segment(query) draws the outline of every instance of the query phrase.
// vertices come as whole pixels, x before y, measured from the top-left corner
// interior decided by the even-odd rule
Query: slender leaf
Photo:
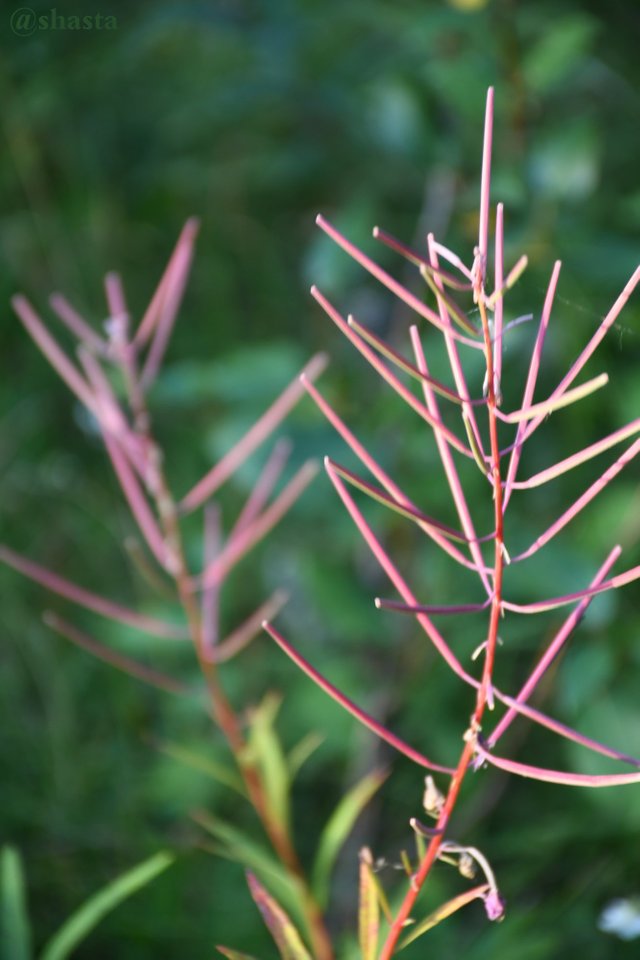
[[[18,850],[10,846],[4,846],[0,855],[0,886],[1,932],[0,955],[3,960],[31,960],[31,934],[27,909],[24,874],[21,857]]]
[[[290,778],[292,782],[308,758],[320,747],[326,738],[316,731],[311,731],[300,740],[290,751],[287,757]]]
[[[265,922],[272,935],[280,953],[282,960],[312,960],[297,930],[286,913],[250,871],[247,871],[247,878],[251,894],[262,915]]]
[[[252,956],[221,945],[217,945],[216,948],[222,955],[228,958],[228,960],[256,960]]]
[[[184,765],[201,772],[217,782],[234,790],[242,796],[246,798],[246,793],[240,776],[233,770],[209,756],[205,757],[189,749],[170,741],[153,742],[155,747],[161,752]]]
[[[123,901],[150,882],[172,864],[175,859],[171,854],[161,851],[123,874],[88,899],[64,924],[45,946],[40,956],[40,960],[63,960],[70,955],[100,921]]]
[[[216,855],[223,856],[255,872],[274,889],[278,898],[299,921],[304,922],[304,911],[302,905],[302,893],[299,882],[281,865],[267,849],[240,830],[204,811],[199,811],[191,815],[193,819],[217,840],[221,844],[215,851]]]
[[[377,953],[377,949],[379,930],[379,906],[377,889],[373,881],[372,860],[371,851],[365,847],[360,853],[359,884],[359,907],[358,916],[359,938],[362,960],[375,960]]]
[[[339,803],[322,831],[312,873],[312,887],[320,905],[325,906],[328,900],[330,878],[337,856],[353,827],[357,818],[371,798],[379,788],[389,774],[385,771],[376,770],[363,778],[348,791]]]
[[[399,943],[398,950],[402,949],[432,928],[475,899],[486,896],[490,889],[488,884],[483,884],[466,891],[441,905],[413,928],[409,934]]]
[[[275,730],[275,722],[281,701],[280,697],[271,693],[266,695],[259,706],[252,711],[250,719],[248,745],[254,759],[260,770],[265,789],[267,805],[270,813],[283,830],[288,834],[290,830],[290,812],[289,805],[290,783],[289,767],[279,738]]]

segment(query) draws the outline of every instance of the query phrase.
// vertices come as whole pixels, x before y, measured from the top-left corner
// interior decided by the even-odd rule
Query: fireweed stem
[[[474,757],[477,736],[481,729],[482,718],[487,707],[493,704],[492,679],[501,610],[504,561],[504,534],[502,500],[502,485],[496,411],[497,399],[495,390],[493,349],[480,270],[474,288],[483,329],[487,379],[487,410],[491,455],[491,475],[493,490],[495,523],[493,593],[481,684],[478,689],[475,707],[469,727],[464,736],[464,745],[435,828],[437,832],[431,840],[417,871],[412,877],[404,899],[392,924],[380,954],[380,960],[391,960],[418,896],[438,855],[441,846],[445,839],[446,830],[461,789],[464,778]]]
[[[207,687],[213,719],[222,732],[234,757],[246,788],[249,799],[279,859],[299,884],[313,952],[316,960],[333,960],[333,949],[320,907],[316,901],[288,833],[272,815],[267,804],[260,771],[252,760],[248,759],[248,751],[239,720],[219,681],[217,665],[207,652],[201,613],[196,596],[191,586],[192,578],[186,560],[182,539],[177,505],[170,491],[162,465],[162,457],[153,437],[150,417],[132,358],[133,350],[127,350],[126,369],[130,400],[147,445],[147,455],[152,459],[151,470],[153,479],[151,485],[162,529],[176,568],[172,572],[181,605],[185,614],[198,662]]]

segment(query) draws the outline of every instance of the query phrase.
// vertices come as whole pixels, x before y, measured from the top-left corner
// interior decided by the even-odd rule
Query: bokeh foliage
[[[82,11],[116,15],[117,31],[40,31],[22,38],[2,28],[1,300],[22,289],[44,310],[48,293],[60,289],[97,324],[106,316],[101,279],[108,268],[121,269],[134,315],[143,309],[181,225],[194,212],[203,220],[194,272],[163,380],[155,392],[156,421],[176,489],[181,493],[254,419],[314,349],[327,348],[334,359],[321,387],[427,512],[451,511],[422,429],[341,342],[306,294],[310,280],[400,345],[409,317],[312,227],[319,208],[368,251],[373,223],[416,243],[429,228],[454,249],[471,250],[475,239],[483,100],[488,84],[496,85],[495,198],[506,202],[507,259],[527,251],[531,266],[511,298],[512,313],[539,312],[554,259],[564,262],[540,388],[551,388],[637,265],[640,221],[640,73],[636,45],[640,12],[630,3],[555,2],[381,0],[161,3],[82,4]],[[204,854],[188,811],[203,806],[238,819],[237,804],[216,784],[156,750],[166,738],[215,757],[222,751],[201,707],[146,690],[68,647],[39,622],[39,610],[59,603],[5,569],[0,569],[3,717],[0,741],[2,830],[24,855],[38,943],[99,884],[168,842],[183,851],[178,864],[101,926],[78,957],[210,956],[214,942],[231,942],[262,957],[272,954],[238,868]],[[489,855],[510,903],[507,922],[487,929],[479,906],[431,933],[434,955],[529,960],[579,951],[585,959],[630,956],[633,949],[596,931],[596,917],[607,897],[637,893],[638,789],[592,794],[504,779],[489,771],[467,785],[454,829]],[[224,609],[237,621],[276,585],[293,594],[283,624],[319,667],[366,707],[441,759],[457,746],[471,700],[448,679],[412,626],[375,611],[370,600],[387,589],[322,478],[231,584]],[[62,573],[131,604],[146,591],[120,544],[132,528],[96,438],[6,306],[0,326],[0,528],[3,540]],[[310,856],[320,826],[350,782],[387,756],[261,639],[224,676],[236,702],[258,701],[268,688],[284,690],[279,729],[288,748],[311,729],[326,735],[295,790],[295,822],[303,855]],[[548,690],[548,710],[602,739],[637,752],[640,606],[636,587],[595,604]],[[627,567],[639,562],[639,471],[633,466],[577,524],[509,580],[518,600],[581,587],[614,541],[624,545]],[[572,413],[553,415],[524,467],[527,474],[639,415],[640,309],[635,299],[589,369],[610,371],[612,385]],[[419,773],[396,760],[393,772],[357,836],[394,863],[422,796]],[[457,600],[471,583],[405,529],[372,511],[424,597]],[[531,540],[603,467],[598,464],[513,502],[522,541]],[[544,640],[536,626],[511,618],[499,681],[511,690]],[[309,403],[289,423],[298,463],[311,452],[349,458]],[[188,657],[149,644],[82,615],[77,620],[106,640],[188,677],[196,675]],[[332,917],[337,938],[355,926],[356,841],[335,877]],[[584,763],[523,723],[510,744],[542,764]],[[504,363],[517,384],[533,326],[514,329]],[[260,457],[225,493],[224,508],[238,507]],[[429,885],[429,904],[455,891],[444,867]],[[479,643],[473,622],[454,623],[460,651]],[[380,260],[408,280],[403,265],[380,249]]]

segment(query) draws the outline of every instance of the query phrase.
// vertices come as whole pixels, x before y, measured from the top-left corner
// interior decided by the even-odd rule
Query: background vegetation
[[[39,30],[27,38],[12,34],[6,4],[1,34],[0,303],[21,289],[44,311],[49,292],[61,290],[98,325],[106,315],[101,279],[108,268],[122,271],[134,315],[144,308],[183,221],[195,212],[203,221],[194,272],[164,375],[154,394],[156,418],[177,492],[183,492],[261,411],[315,349],[329,349],[333,359],[322,389],[430,513],[450,507],[422,431],[350,351],[307,296],[310,279],[399,344],[408,318],[312,226],[319,208],[369,251],[373,223],[418,243],[429,228],[454,249],[473,249],[484,97],[488,84],[496,85],[495,198],[505,201],[509,260],[528,252],[531,267],[512,298],[512,313],[539,312],[554,259],[564,260],[540,397],[594,328],[638,262],[640,117],[639,9],[625,2],[478,0],[301,0],[123,3],[64,5],[64,14],[95,12],[117,16],[116,31]],[[1,831],[24,855],[38,943],[83,899],[119,871],[168,843],[182,851],[177,865],[107,920],[77,957],[211,957],[214,943],[227,942],[263,957],[274,955],[238,867],[208,855],[188,812],[201,806],[243,824],[243,814],[217,784],[157,751],[158,741],[171,740],[215,757],[221,749],[202,709],[144,688],[66,645],[39,621],[40,609],[64,605],[3,567],[0,571]],[[596,931],[597,914],[610,897],[638,894],[639,790],[585,792],[510,781],[489,770],[470,782],[457,815],[455,835],[484,849],[509,900],[507,921],[488,928],[480,906],[432,933],[432,949],[438,956],[530,960],[580,953],[584,960],[631,956],[635,948]],[[224,601],[234,623],[274,587],[284,585],[293,597],[281,621],[292,639],[360,704],[393,722],[406,738],[442,760],[460,737],[471,702],[435,661],[412,625],[374,611],[372,597],[390,592],[321,476],[277,532],[241,569]],[[77,581],[131,604],[146,593],[121,544],[132,530],[98,441],[6,305],[0,323],[0,527],[2,540]],[[321,823],[350,783],[388,756],[291,666],[266,639],[260,639],[225,672],[226,689],[237,702],[257,701],[271,688],[285,692],[279,726],[287,747],[314,729],[326,739],[304,768],[295,791],[296,828],[303,855],[309,857]],[[633,586],[595,604],[547,691],[549,712],[630,752],[638,752],[640,662],[638,589]],[[614,541],[625,546],[626,568],[640,561],[640,495],[637,466],[630,467],[604,499],[511,581],[514,594],[530,600],[584,585]],[[639,415],[640,308],[636,297],[602,347],[593,370],[609,370],[613,384],[571,413],[554,415],[537,439],[540,466]],[[393,772],[337,869],[331,915],[337,939],[354,926],[356,851],[362,841],[394,863],[420,808],[421,780],[417,770],[393,758]],[[420,595],[451,600],[467,589],[456,570],[411,537],[400,522],[384,530]],[[604,467],[601,461],[512,504],[522,543],[531,539]],[[512,618],[505,629],[501,683],[512,690],[543,640],[538,624]],[[74,614],[75,620],[125,650],[187,677],[196,676],[191,658]],[[347,455],[309,402],[289,421],[298,463],[311,452]],[[543,766],[591,762],[519,723],[509,748]],[[514,331],[505,360],[517,376],[532,326]],[[258,456],[224,494],[230,507],[239,503],[261,461]],[[458,650],[471,650],[482,640],[472,622],[453,623]],[[433,901],[454,889],[444,867],[430,887]],[[381,249],[379,258],[401,274],[403,266]]]

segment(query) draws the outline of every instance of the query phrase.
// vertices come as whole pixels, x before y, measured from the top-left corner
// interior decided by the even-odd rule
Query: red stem
[[[475,752],[475,745],[485,709],[492,701],[491,686],[502,601],[502,588],[504,561],[504,536],[502,502],[502,487],[496,411],[497,401],[495,392],[493,355],[491,338],[484,300],[484,293],[481,278],[477,282],[476,294],[483,328],[488,386],[487,409],[490,438],[495,515],[495,552],[493,576],[493,594],[481,684],[477,692],[476,703],[469,727],[464,735],[464,745],[436,826],[437,833],[430,842],[416,873],[412,876],[409,888],[394,919],[378,960],[391,960],[400,937],[418,896],[436,859],[465,776]]]

